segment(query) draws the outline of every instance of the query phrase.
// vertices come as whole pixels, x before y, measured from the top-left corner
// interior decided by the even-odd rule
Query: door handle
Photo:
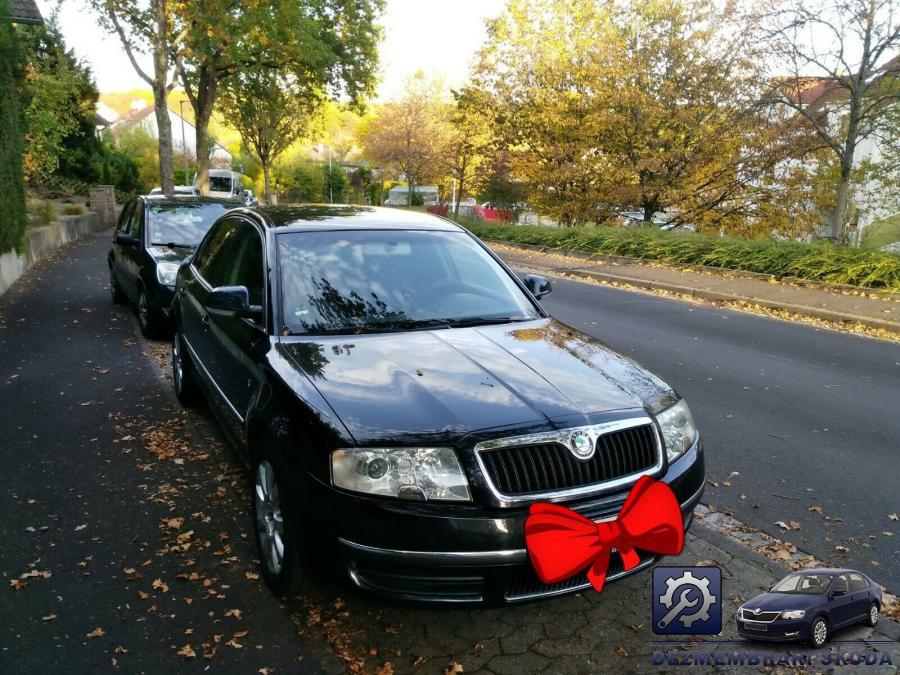
[[[183,286],[179,289],[179,293],[181,297],[185,296],[186,292],[186,288]]]
[[[210,319],[208,314],[205,314],[201,315],[201,321],[204,325],[208,327],[210,323]]]

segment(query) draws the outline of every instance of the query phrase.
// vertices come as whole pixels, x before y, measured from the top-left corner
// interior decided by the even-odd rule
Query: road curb
[[[753,297],[693,288],[685,286],[606,273],[572,269],[556,269],[555,272],[597,280],[627,285],[648,290],[664,290],[697,299],[726,302],[746,302],[770,309],[784,310],[796,315],[840,323],[852,323],[883,330],[900,335],[900,324],[890,321],[844,313],[825,309],[796,304],[779,302]]]
[[[855,324],[900,335],[900,323],[866,316],[862,316],[820,308],[704,289],[700,289],[666,282],[636,278],[607,272],[598,272],[577,267],[560,267],[548,268],[541,266],[541,271],[585,279],[628,286],[642,290],[654,291],[659,290],[677,294],[692,299],[731,303],[750,303],[768,309],[785,311],[798,316],[823,320],[836,323]],[[495,244],[535,252],[568,255],[564,249],[555,249],[490,240],[488,244]],[[583,252],[572,252],[579,255],[571,256],[585,260],[593,259],[590,255]]]
[[[817,281],[799,278],[703,265],[695,265],[671,262],[661,260],[606,254],[593,254],[575,249],[568,249],[498,240],[485,239],[485,242],[533,252],[553,254],[594,262],[637,265],[647,267],[659,264],[680,271],[700,271],[724,277],[745,278],[805,287],[836,293],[848,292],[888,299],[895,302],[900,302],[900,293],[874,288],[870,288],[852,285]]]

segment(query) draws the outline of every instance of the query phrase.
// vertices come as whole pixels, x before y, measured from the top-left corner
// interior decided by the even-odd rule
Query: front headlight
[[[782,612],[779,618],[782,619],[802,619],[805,615],[805,610],[795,610],[793,611],[786,611]]]
[[[160,284],[170,287],[174,287],[176,282],[176,278],[179,267],[179,265],[175,263],[165,262],[157,263],[156,270],[157,278]]]
[[[668,461],[671,462],[686,452],[694,443],[697,439],[698,433],[694,425],[690,409],[683,399],[668,408],[656,414],[667,450]]]
[[[456,501],[471,501],[469,486],[454,451],[449,448],[352,448],[335,450],[331,457],[332,478],[334,486],[357,492],[423,501],[439,500]]]

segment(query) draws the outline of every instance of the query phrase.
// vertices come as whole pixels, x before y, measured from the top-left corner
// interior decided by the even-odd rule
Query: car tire
[[[151,306],[149,298],[143,288],[139,288],[138,293],[138,299],[136,309],[139,326],[142,334],[147,338],[155,338],[159,336],[163,333],[163,321],[158,311]]]
[[[281,496],[286,495],[277,465],[268,453],[262,452],[254,463],[252,483],[252,516],[256,545],[264,580],[274,593],[280,597],[297,595],[304,586],[306,578],[301,562],[301,540],[286,501]]]
[[[879,613],[879,608],[877,603],[873,602],[870,607],[868,615],[864,622],[867,626],[871,627],[875,627],[877,625]]]
[[[176,330],[173,335],[172,346],[172,365],[173,383],[176,396],[181,404],[186,407],[195,407],[200,399],[200,394],[196,371],[190,356],[184,348],[184,341],[179,331]]]
[[[828,624],[824,617],[817,617],[813,623],[810,632],[809,642],[810,646],[816,649],[823,647],[828,638],[829,629],[828,628]]]
[[[110,269],[109,287],[111,295],[112,303],[119,305],[127,304],[128,299],[126,295],[119,286],[112,269]]]

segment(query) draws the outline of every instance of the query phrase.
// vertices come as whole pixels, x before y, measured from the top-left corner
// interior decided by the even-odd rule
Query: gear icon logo
[[[721,569],[717,567],[657,567],[653,570],[652,597],[653,607],[653,632],[660,635],[702,635],[717,634],[721,632],[722,622],[721,597]]]

